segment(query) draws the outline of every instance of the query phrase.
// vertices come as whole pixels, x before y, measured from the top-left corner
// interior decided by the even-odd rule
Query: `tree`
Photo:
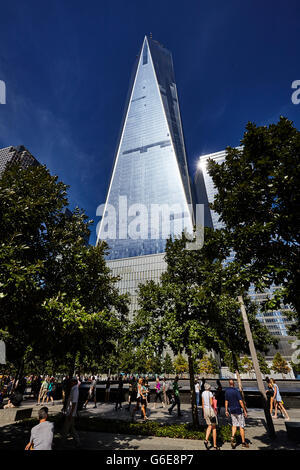
[[[213,357],[205,355],[204,357],[200,359],[197,363],[197,372],[202,375],[212,375],[219,374],[219,367],[217,362]]]
[[[174,373],[174,369],[175,370],[173,362],[169,353],[166,353],[166,354],[163,360],[162,364],[162,368],[163,372],[169,376],[170,374]]]
[[[291,369],[288,365],[287,361],[283,358],[279,352],[277,352],[274,357],[273,360],[271,368],[276,373],[282,374],[283,376],[291,371]]]
[[[189,367],[188,368],[188,363],[187,361],[182,354],[177,354],[179,355],[175,357],[173,364],[176,374],[180,374],[181,375],[188,371]]]
[[[175,354],[185,354],[188,360],[193,420],[194,425],[198,425],[198,415],[194,385],[194,378],[195,360],[207,350],[215,350],[223,353],[230,352],[234,358],[242,352],[248,353],[248,343],[239,309],[239,304],[236,299],[241,283],[238,278],[238,271],[232,278],[232,271],[224,263],[228,253],[221,232],[205,229],[205,244],[201,250],[191,251],[185,249],[186,239],[184,234],[181,238],[167,241],[165,259],[167,263],[167,270],[163,273],[159,285],[151,281],[139,287],[139,301],[140,307],[135,317],[133,329],[137,346],[149,352],[155,350],[159,356],[167,344]],[[255,341],[264,349],[270,338],[268,332],[255,317],[253,308],[250,312],[250,319],[255,335]]]
[[[248,123],[243,139],[241,140],[242,148],[238,149],[227,147],[225,163],[219,165],[211,160],[207,168],[217,190],[217,194],[212,207],[219,215],[225,226],[228,243],[234,251],[236,260],[247,269],[249,278],[259,291],[272,285],[281,286],[264,307],[270,309],[278,308],[282,302],[293,307],[294,315],[299,318],[300,312],[300,296],[298,287],[300,283],[300,233],[299,229],[300,211],[300,187],[298,183],[300,179],[300,133],[287,118],[281,117],[278,123],[268,126],[258,127],[253,123]]]
[[[249,374],[253,372],[254,371],[253,364],[252,360],[247,356],[243,356],[245,357],[242,357],[240,362],[241,366],[241,372],[243,372]]]
[[[83,211],[77,208],[71,215],[64,210],[68,204],[67,187],[42,166],[23,169],[18,166],[13,166],[6,169],[0,180],[0,291],[1,326],[0,335],[7,342],[7,354],[10,361],[16,363],[21,375],[25,362],[37,356],[45,360],[52,360],[57,364],[64,357],[68,358],[68,365],[72,374],[78,352],[83,355],[105,354],[113,349],[116,340],[122,333],[123,324],[126,324],[127,302],[126,297],[120,296],[115,286],[117,279],[111,276],[104,259],[108,247],[104,244],[95,247],[87,246],[85,241],[91,223]]]
[[[259,368],[260,368],[262,374],[270,374],[270,370],[271,371],[265,358],[261,353],[258,353]]]

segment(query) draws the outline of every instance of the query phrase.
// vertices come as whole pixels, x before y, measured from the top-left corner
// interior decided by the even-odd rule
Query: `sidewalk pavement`
[[[203,442],[197,440],[177,439],[148,436],[135,436],[96,432],[78,431],[82,443],[81,450],[88,450],[191,450],[205,450]],[[264,413],[262,409],[249,409],[245,432],[246,438],[250,444],[249,450],[300,450],[300,444],[288,440],[285,425],[285,420],[279,416],[278,420],[273,420],[277,439],[271,441],[266,431]],[[24,448],[31,430],[25,430],[16,423],[9,425],[0,425],[0,449],[6,449],[10,450]],[[115,411],[114,403],[98,403],[96,409],[91,401],[86,410],[79,411],[79,416],[101,417],[106,419],[131,420],[130,414],[125,408],[126,404],[121,410]],[[176,407],[170,417],[168,409],[158,405],[155,410],[150,403],[149,421],[156,421],[164,423],[188,423],[192,421],[191,406],[184,403],[181,408],[182,417],[177,417]],[[67,443],[63,446],[59,435],[57,433],[54,438],[54,449],[61,450],[75,449],[73,439],[68,439]],[[58,414],[62,407],[61,402],[56,402],[54,406],[48,403],[49,415]],[[289,409],[288,411],[291,421],[300,421],[300,409]],[[24,406],[33,406],[32,417],[37,417],[39,407],[33,402],[28,401]],[[222,445],[221,450],[231,450],[230,442]],[[223,415],[219,420],[219,424],[225,424],[229,421]],[[140,418],[140,412],[136,412],[136,422],[142,422]],[[199,410],[200,424],[206,425]],[[238,445],[236,450],[247,450]]]

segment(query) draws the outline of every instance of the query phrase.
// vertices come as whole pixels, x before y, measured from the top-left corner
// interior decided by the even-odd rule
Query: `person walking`
[[[44,404],[45,399],[47,395],[49,383],[47,376],[45,376],[43,381],[42,382],[38,398],[37,406],[38,404],[39,406],[42,399],[42,404]]]
[[[220,380],[218,380],[216,381],[217,385],[215,392],[215,398],[217,401],[217,415],[220,416],[221,414],[221,409],[224,408],[225,404],[224,398],[224,394]]]
[[[247,412],[240,391],[234,387],[234,380],[230,379],[229,382],[229,388],[226,389],[225,394],[225,413],[228,418],[230,410],[232,429],[231,445],[232,449],[236,448],[235,436],[237,428],[239,428],[242,441],[242,447],[249,448],[249,444],[245,440],[245,418],[247,418]]]
[[[267,377],[266,376],[267,387],[266,394],[270,410],[270,413],[271,417],[273,413],[274,397],[273,399],[274,392],[272,383],[272,379],[270,379]]]
[[[133,410],[131,415],[132,419],[132,422],[134,422],[134,419],[136,411],[138,411],[140,407],[141,404],[142,406],[142,412],[145,419],[146,414],[145,409],[145,401],[147,397],[146,396],[146,388],[142,378],[139,378],[137,386],[137,396],[136,405]],[[143,397],[143,402],[142,400]]]
[[[76,377],[73,377],[70,382],[71,388],[69,396],[67,399],[66,413],[65,420],[62,432],[63,441],[65,442],[69,433],[75,439],[75,443],[78,448],[80,445],[80,441],[79,437],[75,428],[75,418],[77,413],[77,409],[79,396],[79,392],[78,381]]]
[[[52,401],[52,406],[54,406],[54,399],[53,397],[55,389],[55,380],[53,376],[48,383],[47,398],[46,403],[47,405],[50,397],[51,403]]]
[[[54,423],[47,421],[48,417],[48,407],[41,407],[38,412],[39,424],[33,427],[31,431],[30,440],[28,444],[26,445],[25,450],[52,450],[52,446],[54,433]]]
[[[179,388],[181,388],[178,383],[180,377],[176,376],[173,384],[174,402],[168,410],[169,414],[171,415],[173,409],[177,404],[177,409],[178,417],[182,416],[182,414],[180,410],[180,399]]]
[[[131,404],[133,400],[133,386],[134,378],[130,378],[129,382],[128,397],[128,405],[125,409],[128,411],[130,411]]]
[[[110,377],[108,377],[106,382],[105,395],[105,402],[109,402],[110,394],[111,381]]]
[[[123,382],[122,375],[119,376],[118,387],[116,397],[115,411],[119,410],[117,409],[122,409],[123,393]]]
[[[285,408],[284,408],[282,399],[279,390],[279,388],[274,379],[270,379],[270,382],[272,386],[273,390],[273,394],[274,410],[274,414],[273,419],[277,419],[277,415],[278,409],[279,408],[281,412],[283,417],[285,417],[285,421],[290,419],[288,414]]]
[[[86,409],[89,401],[92,400],[94,401],[94,408],[97,408],[96,393],[96,381],[95,376],[92,376],[87,398],[87,399],[82,407]]]
[[[156,378],[155,391],[155,399],[153,407],[154,410],[156,407],[157,400],[159,399],[164,409],[165,407],[165,405],[162,398],[162,385],[159,379],[159,377]]]
[[[148,376],[146,376],[146,378],[144,380],[144,385],[146,388],[146,409],[149,404],[151,399],[150,388],[149,382],[148,380]]]
[[[196,400],[196,404],[198,408],[200,404],[200,386],[199,379],[197,379],[195,383],[195,388]]]
[[[170,405],[171,405],[172,401],[172,384],[170,379],[168,379],[166,383],[166,388],[167,404]]]
[[[208,443],[209,438],[212,431],[213,442],[213,446],[215,450],[221,450],[217,445],[217,426],[218,422],[216,414],[213,405],[213,395],[211,391],[211,386],[206,382],[205,387],[201,397],[202,401],[202,405],[203,415],[207,425],[207,429],[204,444],[207,450],[209,450]]]

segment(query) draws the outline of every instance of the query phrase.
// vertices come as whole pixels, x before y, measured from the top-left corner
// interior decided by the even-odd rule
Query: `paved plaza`
[[[137,436],[95,432],[78,431],[82,445],[80,450],[182,450],[205,450],[203,441],[196,440],[178,439],[147,436]],[[249,450],[300,450],[300,445],[288,439],[284,419],[280,417],[274,421],[276,438],[273,442],[268,437],[265,426],[264,412],[260,409],[249,409],[246,430],[246,438],[250,444]],[[5,450],[23,449],[29,438],[30,429],[25,429],[16,423],[0,424],[0,449]],[[176,409],[169,415],[167,408],[162,408],[160,404],[156,409],[152,409],[153,403],[148,410],[148,419],[163,423],[188,423],[192,421],[190,405],[182,404],[182,417],[177,417]],[[129,412],[124,407],[116,412],[113,403],[106,404],[98,403],[97,408],[93,408],[94,404],[90,402],[87,409],[79,412],[79,416],[101,417],[106,419],[131,420]],[[55,433],[53,448],[59,450],[75,449],[72,437],[67,442],[63,447],[60,435]],[[48,404],[50,416],[60,413],[62,406],[60,400],[54,406]],[[291,421],[300,421],[300,409],[288,409]],[[35,402],[28,400],[24,406],[33,406],[32,417],[37,417],[39,406],[35,406]],[[230,443],[224,443],[220,450],[231,450]],[[225,424],[229,421],[224,416],[219,419],[220,424]],[[136,422],[141,422],[140,413],[136,413]],[[199,414],[201,424],[205,424],[200,409]],[[236,450],[248,451],[239,445]]]

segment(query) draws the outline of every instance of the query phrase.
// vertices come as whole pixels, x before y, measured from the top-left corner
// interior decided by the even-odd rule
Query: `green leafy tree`
[[[261,353],[259,353],[257,354],[259,365],[259,367],[262,374],[270,374],[271,371],[265,358]]]
[[[160,283],[156,284],[152,281],[140,286],[139,291],[139,300],[140,308],[136,316],[133,328],[137,346],[149,352],[155,349],[158,355],[162,354],[163,349],[168,345],[175,354],[184,353],[188,360],[193,418],[193,424],[198,425],[198,416],[194,386],[194,378],[195,360],[207,350],[215,350],[223,354],[230,353],[236,358],[242,352],[248,353],[248,342],[246,338],[243,322],[239,310],[239,305],[236,299],[241,283],[238,277],[238,272],[228,268],[223,264],[228,252],[221,232],[205,229],[205,246],[200,250],[192,251],[186,250],[186,237],[167,241],[165,259],[167,263],[167,271],[162,274]],[[270,339],[268,332],[255,318],[254,309],[249,310],[249,321],[254,331],[254,340],[264,348]]]
[[[68,187],[53,176],[42,166],[29,168],[25,170],[17,166],[13,166],[6,169],[0,180],[0,295],[1,325],[0,336],[7,342],[7,353],[9,360],[17,365],[20,375],[25,362],[37,357],[59,364],[62,358],[66,358],[71,371],[75,365],[77,355],[82,356],[98,354],[104,355],[113,349],[117,339],[122,333],[123,324],[126,326],[127,298],[119,295],[115,286],[117,279],[112,277],[103,257],[108,247],[104,243],[96,247],[86,246],[85,240],[89,233],[90,222],[83,211],[77,208],[70,216],[65,210],[68,204],[67,193]]]
[[[169,376],[170,374],[174,373],[175,368],[171,357],[169,353],[166,353],[166,354],[163,361],[162,365],[162,369],[165,374]]]
[[[188,363],[187,361],[182,354],[179,354],[179,355],[175,357],[173,364],[176,373],[181,375],[185,373],[189,370]]]
[[[243,356],[240,361],[241,367],[241,372],[248,374],[250,374],[254,371],[253,364],[252,360],[247,356]]]
[[[300,133],[291,122],[282,116],[278,123],[267,126],[258,127],[253,123],[248,123],[242,142],[242,149],[227,147],[226,152],[226,160],[221,166],[211,160],[207,166],[217,191],[213,207],[226,227],[228,243],[235,252],[236,260],[247,269],[248,276],[260,291],[274,284],[282,287],[277,289],[277,293],[266,303],[265,308],[272,309],[280,307],[281,302],[293,307],[294,316],[299,319],[300,311],[300,297],[299,293],[300,275],[300,233],[299,229],[300,209]]]
[[[205,355],[204,357],[200,359],[197,363],[197,373],[201,374],[202,375],[208,375],[206,376],[212,375],[219,374],[219,367],[217,362],[213,357]]]
[[[288,374],[291,370],[287,362],[282,356],[279,352],[277,352],[274,357],[273,360],[272,365],[271,367],[274,372],[284,375]]]

